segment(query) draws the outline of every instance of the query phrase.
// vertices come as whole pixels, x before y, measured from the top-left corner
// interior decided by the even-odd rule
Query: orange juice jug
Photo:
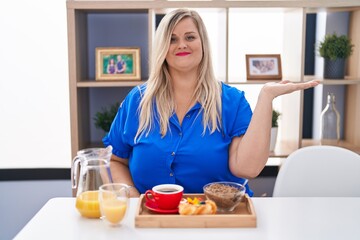
[[[110,146],[106,148],[91,148],[78,151],[77,156],[74,158],[72,168],[72,188],[76,190],[76,207],[77,209],[83,217],[92,218],[100,218],[100,213],[99,202],[98,198],[100,186],[107,183],[112,183],[112,179],[110,169],[110,159],[112,152],[112,147]]]

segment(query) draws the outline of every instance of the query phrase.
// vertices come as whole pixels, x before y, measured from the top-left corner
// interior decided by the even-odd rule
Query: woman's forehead
[[[174,34],[178,34],[180,33],[184,34],[185,33],[189,33],[193,32],[194,33],[198,33],[198,30],[196,24],[195,24],[193,19],[189,17],[186,17],[177,23],[174,28],[172,33]]]

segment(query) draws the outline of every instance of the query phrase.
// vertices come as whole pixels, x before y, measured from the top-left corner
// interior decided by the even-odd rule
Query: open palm
[[[263,90],[265,93],[273,99],[281,95],[287,94],[291,93],[295,91],[302,90],[314,87],[318,85],[319,81],[314,80],[312,81],[296,83],[286,80],[282,80],[284,81],[276,82],[269,82],[264,85]]]

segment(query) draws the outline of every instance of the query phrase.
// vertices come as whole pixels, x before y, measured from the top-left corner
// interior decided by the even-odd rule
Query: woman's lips
[[[189,52],[179,52],[181,53],[177,53],[176,56],[186,56],[190,54]]]

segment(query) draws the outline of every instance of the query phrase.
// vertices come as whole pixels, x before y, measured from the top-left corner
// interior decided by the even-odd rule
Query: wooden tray
[[[233,228],[244,227],[249,228],[256,227],[256,216],[254,207],[250,197],[246,194],[243,200],[233,212],[224,214],[206,215],[190,215],[190,216],[175,214],[162,214],[154,212],[145,207],[145,199],[143,193],[140,197],[136,211],[135,222],[135,227],[142,228]],[[205,199],[204,194],[184,194],[184,198],[189,197],[200,197]]]

